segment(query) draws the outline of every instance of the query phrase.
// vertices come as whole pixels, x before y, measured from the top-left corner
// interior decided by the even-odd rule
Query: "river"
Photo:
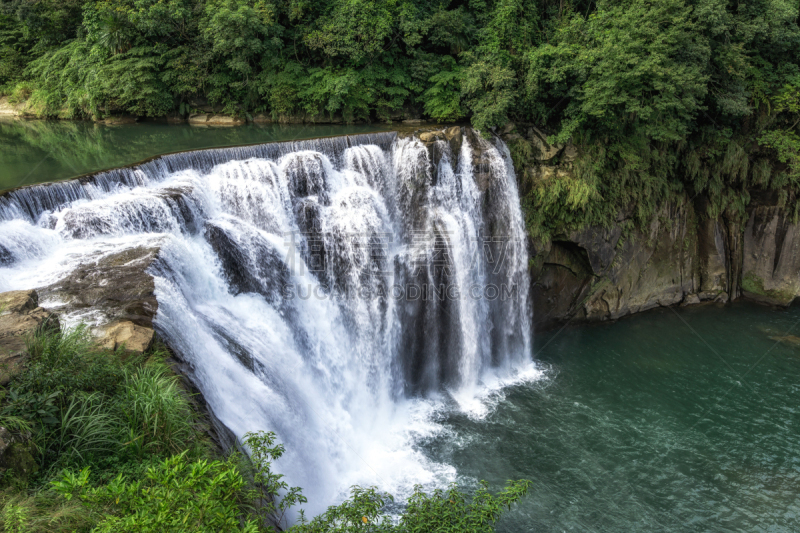
[[[319,502],[339,499],[350,483],[375,483],[404,497],[416,481],[431,488],[455,481],[468,488],[485,479],[495,491],[508,479],[530,478],[532,492],[500,521],[498,532],[623,531],[795,531],[800,508],[800,347],[793,345],[800,330],[800,309],[781,310],[752,304],[654,310],[618,321],[521,334],[516,319],[528,316],[524,301],[510,307],[475,301],[421,308],[306,300],[275,307],[274,276],[259,267],[287,254],[279,234],[295,227],[299,204],[318,211],[324,232],[319,238],[343,269],[330,272],[345,284],[364,285],[363,249],[344,244],[341,236],[354,229],[374,236],[394,232],[389,264],[408,274],[414,253],[404,225],[448,230],[457,273],[449,283],[485,282],[486,268],[465,268],[470,234],[493,221],[512,229],[519,219],[512,173],[503,163],[503,146],[481,145],[493,162],[492,212],[486,213],[470,172],[447,160],[471,161],[473,147],[445,153],[423,201],[391,192],[405,180],[418,180],[428,156],[419,142],[380,135],[239,152],[246,163],[222,151],[146,168],[118,190],[104,182],[67,197],[48,196],[48,204],[27,202],[25,212],[6,207],[0,238],[7,238],[10,261],[0,272],[0,289],[30,288],[51,282],[81,262],[124,247],[160,246],[162,261],[154,272],[160,305],[156,329],[190,360],[201,389],[215,412],[238,434],[255,429],[276,429],[288,447],[285,472]],[[370,128],[286,127],[207,129],[151,124],[100,127],[85,123],[34,123],[0,123],[2,187],[62,179],[185,149],[366,132]],[[519,255],[499,273],[513,281],[525,259]],[[225,270],[231,261],[236,272],[252,272],[234,283]]]

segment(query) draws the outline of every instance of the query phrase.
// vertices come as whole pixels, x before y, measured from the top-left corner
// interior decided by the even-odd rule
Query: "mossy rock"
[[[741,286],[746,296],[762,302],[784,306],[788,306],[794,300],[795,296],[794,292],[769,289],[765,289],[764,284],[764,280],[751,271],[743,275]]]
[[[39,468],[37,463],[34,457],[35,449],[32,443],[28,442],[16,442],[10,445],[5,451],[0,458],[0,468],[4,468],[6,479],[9,475],[17,481],[26,481],[32,475],[38,472]]]

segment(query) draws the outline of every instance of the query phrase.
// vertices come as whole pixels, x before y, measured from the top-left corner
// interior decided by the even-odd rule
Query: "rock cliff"
[[[685,196],[662,207],[645,228],[636,228],[622,212],[609,227],[589,227],[554,235],[546,241],[530,241],[534,326],[548,327],[567,321],[590,321],[614,319],[660,306],[699,304],[703,302],[723,303],[743,297],[774,305],[787,306],[800,296],[800,225],[791,219],[789,206],[781,206],[776,195],[754,191],[744,225],[722,217],[715,219],[707,217],[707,198]],[[541,131],[531,127],[524,134],[512,126],[500,135],[509,143],[524,137],[534,151],[529,163],[517,169],[523,178],[546,179],[571,172],[571,164],[579,155],[573,146],[550,146]]]

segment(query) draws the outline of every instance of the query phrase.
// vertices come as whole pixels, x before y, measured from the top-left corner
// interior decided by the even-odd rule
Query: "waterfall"
[[[44,287],[104,255],[142,246],[159,250],[150,268],[159,307],[153,327],[182,360],[215,417],[237,437],[256,430],[275,430],[288,452],[276,466],[292,484],[303,486],[312,514],[341,499],[352,484],[376,485],[401,497],[416,483],[439,485],[454,480],[454,467],[430,462],[414,447],[417,440],[438,430],[433,413],[449,404],[480,416],[482,395],[535,370],[531,363],[526,239],[515,178],[506,146],[498,139],[486,140],[465,127],[418,137],[387,133],[191,152],[160,157],[139,165],[74,180],[19,189],[0,197],[0,290]],[[63,318],[68,324],[92,319],[94,315],[76,312]]]

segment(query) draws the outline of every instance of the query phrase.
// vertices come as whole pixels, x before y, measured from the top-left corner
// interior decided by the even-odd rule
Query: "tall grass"
[[[60,424],[48,436],[48,448],[58,457],[50,470],[55,472],[61,465],[86,464],[93,457],[116,453],[120,446],[120,437],[121,422],[115,411],[113,401],[96,392],[88,394],[79,394],[73,397],[61,411]]]
[[[90,531],[96,522],[90,509],[75,500],[69,501],[50,491],[41,492],[33,495],[23,494],[10,491],[0,492],[0,525],[3,533],[30,533],[85,532]]]
[[[40,477],[46,479],[64,468],[92,465],[93,470],[116,470],[126,463],[138,463],[147,455],[160,456],[182,452],[196,440],[195,419],[188,396],[180,386],[179,380],[164,363],[160,352],[138,357],[99,350],[84,325],[64,332],[41,331],[26,341],[31,358],[24,372],[11,382],[0,408],[0,422],[4,421],[16,433],[30,432],[40,453]]]
[[[193,413],[188,399],[178,384],[178,377],[170,374],[167,367],[158,363],[151,363],[136,369],[128,370],[120,399],[120,406],[127,422],[128,434],[127,446],[139,457],[146,453],[151,454],[177,453],[185,449],[191,442],[195,434]]]
[[[96,391],[111,395],[124,377],[126,367],[135,364],[139,361],[129,360],[123,361],[121,357],[115,357],[98,349],[86,326],[82,325],[64,332],[40,331],[26,341],[30,362],[27,369],[12,386],[31,392],[62,392],[65,397],[80,391]]]

